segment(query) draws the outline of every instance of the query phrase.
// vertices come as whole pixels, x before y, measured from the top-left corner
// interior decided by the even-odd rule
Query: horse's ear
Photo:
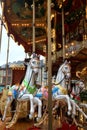
[[[32,55],[34,59],[36,56],[37,58],[37,55],[34,51]]]
[[[37,53],[36,55],[35,52],[33,52],[30,58],[31,58],[31,59],[36,57]]]
[[[65,60],[65,64],[69,61]]]
[[[65,64],[69,63],[70,65],[71,63],[71,61],[67,61],[67,58],[65,61]]]
[[[71,61],[69,61],[69,64],[71,64]]]

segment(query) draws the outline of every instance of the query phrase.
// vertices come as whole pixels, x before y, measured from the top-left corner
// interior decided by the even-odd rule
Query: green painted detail
[[[34,86],[29,86],[28,82],[25,80],[23,81],[24,85],[27,89],[30,94],[34,94],[36,91],[36,87]]]

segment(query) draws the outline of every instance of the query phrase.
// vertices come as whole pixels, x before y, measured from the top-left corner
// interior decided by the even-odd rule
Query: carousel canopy
[[[65,58],[71,61],[72,71],[72,73],[75,77],[75,73],[78,69],[78,66],[87,66],[86,62],[87,60],[87,47],[86,43],[87,39],[87,26],[86,17],[87,5],[86,0],[78,0],[80,1],[74,0],[63,0],[65,1],[57,0],[52,0],[51,13],[51,19],[52,39],[51,37],[52,44],[52,50],[53,70],[53,74],[55,74],[58,69],[58,68],[63,61],[63,53],[62,49],[63,45],[62,38],[63,40],[63,36],[65,40]],[[32,27],[35,26],[35,49],[36,53],[43,54],[41,55],[47,56],[47,46],[48,48],[47,35],[49,30],[47,30],[47,1],[45,0],[36,0],[35,3],[35,22],[33,26],[32,22],[33,24],[33,2],[30,0],[5,0],[7,1],[2,0],[1,4],[3,12],[1,18],[2,22],[1,26],[5,26],[6,29],[8,34],[20,45],[21,44],[24,48],[26,53],[32,53],[33,43],[33,31]],[[64,10],[64,36],[62,34],[62,7]]]

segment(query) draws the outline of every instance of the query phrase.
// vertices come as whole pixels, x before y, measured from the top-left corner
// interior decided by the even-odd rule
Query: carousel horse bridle
[[[32,71],[30,79],[26,86],[26,89],[28,89],[28,87],[32,78],[33,72],[34,74],[34,69],[39,69],[39,65],[40,61],[39,63],[39,58],[35,53],[33,60],[32,58],[29,64],[33,71]],[[25,92],[19,97],[20,99],[25,93]],[[24,82],[26,82],[25,80]],[[35,65],[37,66],[34,66]],[[37,73],[37,72],[36,71],[36,73]]]
[[[64,67],[63,65],[61,69],[64,75],[65,76],[61,79],[62,80],[54,85],[58,85],[65,79],[67,79],[67,73],[70,74],[71,72],[70,71],[68,72],[64,71],[63,68]],[[70,66],[69,65],[69,67],[70,67]]]

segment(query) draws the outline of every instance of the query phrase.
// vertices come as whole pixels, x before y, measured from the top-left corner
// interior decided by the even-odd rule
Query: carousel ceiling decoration
[[[58,59],[63,57],[62,50],[63,45],[62,40],[62,8],[64,8],[64,17],[65,43],[65,52],[66,58],[71,60],[74,65],[77,65],[85,59],[86,61],[86,55],[84,59],[83,57],[83,52],[86,51],[87,47],[86,48],[87,32],[86,14],[87,12],[86,5],[86,1],[84,0],[79,0],[79,2],[76,0],[52,0],[51,13],[51,27],[52,33],[51,31],[52,37],[51,35],[52,53],[52,59],[56,67],[56,60],[58,65],[60,64],[58,63],[63,61]],[[2,5],[2,7],[1,26],[2,28],[2,24],[7,29],[7,33],[18,43],[18,45],[22,44],[24,48],[26,53],[30,53],[32,52],[33,42],[33,37],[32,35],[33,31],[32,26],[33,28],[33,1],[29,0],[2,0],[1,7]],[[38,53],[46,56],[47,50],[48,49],[47,34],[49,30],[47,30],[47,1],[45,0],[35,0],[35,43],[36,53]]]
[[[4,9],[3,21],[4,21],[6,29],[7,29],[9,34],[13,35],[16,42],[18,42],[19,46],[21,43],[24,47],[25,49],[25,53],[26,52],[32,51],[32,25],[33,27],[32,23],[32,19],[33,15],[32,14],[33,10],[33,6],[31,1],[23,0],[22,1],[18,0],[10,0],[12,1],[6,0],[8,1],[4,1],[5,8]],[[35,35],[36,43],[39,44],[37,43],[42,43],[46,42],[46,18],[45,20],[46,14],[46,10],[44,4],[45,2],[42,0],[40,0],[42,1],[38,3],[36,0],[35,5],[36,3],[35,12]],[[38,48],[39,50],[39,46],[37,44],[37,50]],[[42,46],[41,48],[43,49]]]
[[[28,52],[32,50],[32,20],[33,14],[32,16],[33,8],[33,1],[29,0],[8,0],[4,1],[4,6],[5,6],[3,14],[4,14],[4,17],[3,17],[5,25],[7,29],[9,34],[11,34],[15,37],[15,41],[19,43],[17,44],[21,44],[24,46],[25,50],[25,52]],[[59,15],[60,17],[61,13],[61,10],[62,6],[61,6],[62,4],[64,8],[65,18],[64,22],[65,32],[67,36],[67,33],[71,31],[73,34],[73,30],[70,28],[78,25],[76,25],[76,20],[78,24],[78,22],[85,14],[85,4],[84,0],[83,1],[83,2],[80,0],[79,4],[77,4],[76,0],[63,0],[65,1],[57,0],[52,0],[52,4],[53,4],[52,8],[52,12],[57,12],[57,14],[53,19],[52,18],[52,23],[51,23],[55,30],[58,35],[61,35],[61,31],[62,27],[61,20],[59,19],[58,18],[55,25],[53,25],[55,21],[53,20],[55,17],[59,17],[57,15]],[[36,0],[35,3],[35,35],[36,49],[40,51],[41,53],[45,53],[43,51],[43,46],[46,45],[47,45],[47,7],[46,9],[47,5],[46,0],[40,0],[42,1]],[[55,42],[62,44],[61,40],[59,38],[58,41]],[[59,45],[55,47],[58,47],[59,49]],[[40,46],[38,45],[39,43],[40,45]],[[73,26],[72,25],[73,23]],[[70,38],[71,40],[71,37]]]

